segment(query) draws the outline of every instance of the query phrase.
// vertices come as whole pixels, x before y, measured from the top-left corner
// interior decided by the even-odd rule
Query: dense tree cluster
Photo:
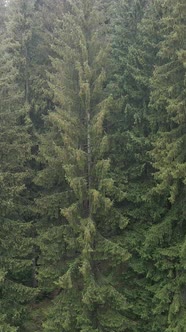
[[[0,230],[0,332],[145,332],[184,332],[186,327],[186,88],[186,0],[111,0],[0,0]]]

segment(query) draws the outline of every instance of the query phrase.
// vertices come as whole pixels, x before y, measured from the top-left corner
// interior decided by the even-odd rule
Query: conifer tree
[[[110,118],[110,138],[112,147],[111,154],[111,163],[113,175],[117,184],[125,194],[122,199],[119,206],[121,212],[128,222],[123,238],[124,242],[132,254],[127,271],[123,276],[125,286],[124,291],[131,305],[127,313],[131,317],[133,317],[134,325],[130,327],[130,331],[144,331],[144,329],[151,330],[153,321],[151,298],[152,294],[150,289],[151,281],[148,277],[148,270],[152,264],[146,260],[143,250],[143,243],[145,239],[148,228],[154,221],[154,217],[158,212],[161,213],[162,206],[159,208],[159,200],[155,201],[150,194],[153,184],[151,160],[149,153],[151,149],[151,137],[149,101],[150,95],[150,81],[156,60],[156,54],[158,50],[158,43],[161,37],[158,31],[159,20],[161,16],[161,6],[159,0],[152,3],[148,1],[127,1],[123,0],[117,8],[117,12],[113,34],[113,59],[115,72],[110,87],[113,92],[115,101],[115,107]]]
[[[51,66],[50,56],[52,52],[51,47],[52,42],[53,38],[53,33],[55,22],[60,16],[59,0],[52,1],[44,0],[46,1],[39,0],[35,0],[34,5],[32,19],[32,34],[29,47],[29,61],[30,67],[29,71],[30,89],[30,114],[32,121],[34,129],[34,137],[36,146],[39,146],[36,138],[38,134],[44,130],[44,124],[43,117],[47,114],[48,110],[53,108],[53,93],[49,90],[47,82],[47,71]]]
[[[54,55],[51,59],[53,70],[49,75],[50,88],[54,92],[55,110],[49,114],[47,121],[51,129],[50,133],[42,137],[41,154],[49,166],[41,171],[36,180],[37,184],[47,187],[56,184],[55,189],[49,196],[42,196],[37,202],[38,206],[46,210],[45,217],[43,212],[42,223],[38,224],[40,235],[39,241],[41,253],[39,261],[40,266],[38,278],[41,286],[53,292],[53,296],[58,293],[43,325],[44,331],[124,331],[128,328],[130,319],[125,318],[125,311],[128,305],[123,295],[120,274],[124,270],[129,254],[122,242],[120,235],[121,230],[125,227],[125,220],[113,204],[120,194],[115,187],[109,171],[110,165],[108,154],[107,119],[112,102],[112,97],[107,94],[107,81],[109,65],[109,44],[107,22],[105,14],[105,1],[65,1],[63,9],[64,15],[56,24],[53,47]],[[53,173],[51,174],[52,160],[56,160],[53,166]],[[51,199],[55,199],[53,205]]]
[[[151,100],[152,114],[151,121],[154,134],[154,147],[152,151],[153,165],[156,171],[154,175],[157,183],[153,191],[155,196],[159,194],[159,199],[164,202],[164,210],[161,214],[160,217],[147,233],[145,244],[146,250],[154,263],[154,270],[151,274],[151,279],[156,283],[152,288],[154,295],[153,301],[155,318],[153,326],[157,326],[157,322],[163,322],[163,329],[170,332],[181,331],[185,331],[185,297],[184,293],[185,289],[185,263],[184,259],[185,233],[185,214],[184,210],[185,202],[185,113],[185,33],[185,26],[186,22],[185,17],[186,8],[185,1],[178,0],[176,3],[172,1],[164,1],[163,4],[162,18],[160,24],[160,32],[163,38],[159,45],[158,63],[154,70],[152,81],[152,87]]]
[[[31,155],[31,144],[30,139],[31,125],[29,117],[29,85],[28,62],[28,45],[31,33],[30,26],[30,2],[14,0],[7,4],[7,13],[5,19],[5,28],[1,36],[0,79],[0,92],[1,96],[0,101],[0,215],[1,219],[0,242],[0,268],[1,272],[0,285],[1,299],[0,297],[1,319],[0,326],[2,331],[7,332],[12,331],[18,331],[24,324],[27,319],[27,304],[34,298],[34,292],[31,287],[32,283],[32,252],[31,229],[31,219],[29,206],[30,202],[28,185],[31,177],[29,166]]]

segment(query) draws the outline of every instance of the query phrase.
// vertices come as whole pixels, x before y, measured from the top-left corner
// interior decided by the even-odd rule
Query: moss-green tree
[[[114,202],[120,195],[116,190],[110,174],[110,163],[108,154],[107,119],[112,100],[107,91],[107,78],[109,67],[109,58],[110,44],[107,31],[108,27],[105,12],[105,2],[77,0],[65,2],[63,19],[57,22],[54,37],[53,51],[57,54],[51,58],[53,70],[49,76],[51,89],[54,93],[56,107],[54,112],[50,113],[47,121],[51,128],[51,135],[43,137],[43,143],[41,147],[49,166],[38,175],[37,184],[44,182],[50,185],[56,178],[55,198],[58,202],[58,209],[52,212],[52,216],[47,212],[48,217],[44,224],[44,214],[39,241],[41,251],[39,277],[40,285],[44,284],[51,289],[57,287],[60,294],[56,297],[46,320],[43,325],[44,331],[124,331],[129,327],[129,321],[125,316],[125,311],[128,305],[123,295],[120,275],[124,269],[129,255],[121,239],[121,231],[125,226],[125,221],[114,206]],[[56,160],[53,170],[53,177],[49,171],[52,166],[51,161],[51,153]],[[41,198],[37,204],[44,204],[46,197]],[[46,145],[49,150],[47,159],[46,150]]]
[[[163,38],[159,45],[158,63],[154,70],[152,81],[151,106],[153,115],[151,119],[155,135],[154,140],[154,147],[152,151],[153,165],[156,170],[155,177],[157,184],[153,191],[155,195],[159,195],[166,208],[166,212],[161,215],[159,222],[150,228],[146,238],[146,250],[150,255],[154,262],[155,270],[151,276],[156,284],[153,288],[154,296],[154,312],[156,317],[153,325],[156,326],[156,322],[165,320],[164,330],[169,332],[184,331],[186,322],[185,303],[185,261],[184,257],[185,253],[185,190],[186,158],[185,141],[186,137],[185,126],[185,54],[186,22],[185,18],[186,6],[185,2],[181,0],[174,2],[169,0],[163,2],[162,18],[160,24],[160,32]]]
[[[32,283],[32,255],[30,197],[29,190],[29,185],[31,176],[29,166],[31,155],[31,125],[29,117],[29,86],[28,63],[28,44],[30,39],[31,9],[33,4],[23,1],[12,1],[6,7],[5,29],[1,35],[0,80],[0,191],[0,216],[1,220],[0,241],[0,267],[1,271],[0,286],[1,297],[0,302],[1,312],[2,318],[0,324],[2,332],[17,331],[23,328],[25,322],[27,318],[27,304],[34,298],[34,293],[31,287]]]
[[[117,6],[117,14],[113,31],[113,59],[115,72],[110,87],[113,92],[115,103],[115,107],[111,113],[110,122],[110,137],[112,149],[110,154],[112,163],[111,163],[114,179],[118,186],[125,194],[122,199],[119,206],[121,212],[128,222],[128,224],[123,235],[123,241],[132,255],[128,265],[128,270],[123,275],[124,285],[125,283],[124,292],[131,305],[127,312],[128,316],[132,317],[134,324],[130,326],[130,331],[138,331],[151,330],[153,323],[153,317],[151,299],[152,294],[150,289],[151,281],[148,277],[148,271],[151,267],[151,263],[146,260],[143,250],[143,243],[145,239],[147,230],[154,221],[155,218],[162,213],[163,204],[151,197],[150,193],[154,182],[152,174],[153,169],[151,165],[151,159],[149,154],[152,138],[151,134],[150,119],[151,113],[149,108],[150,88],[150,81],[156,60],[156,56],[158,49],[158,43],[161,38],[158,30],[159,22],[161,15],[161,6],[159,0],[152,3],[148,1],[130,1],[123,0]]]

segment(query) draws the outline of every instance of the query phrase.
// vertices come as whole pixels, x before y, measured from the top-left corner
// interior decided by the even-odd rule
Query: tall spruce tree
[[[152,87],[151,100],[152,114],[151,121],[154,134],[154,147],[152,151],[153,165],[156,171],[155,176],[157,183],[153,191],[164,203],[165,210],[160,217],[147,233],[145,244],[146,251],[154,262],[154,269],[151,273],[151,278],[154,284],[152,288],[153,292],[154,312],[155,317],[153,327],[154,331],[160,321],[164,330],[170,332],[181,331],[185,331],[185,280],[186,276],[185,269],[184,251],[185,243],[185,176],[185,108],[185,50],[186,46],[185,41],[185,26],[186,22],[185,18],[186,6],[185,1],[179,1],[174,2],[169,0],[163,2],[162,18],[160,24],[160,32],[163,38],[159,45],[158,63],[154,70],[152,81]]]
[[[114,202],[120,195],[114,184],[110,174],[110,163],[108,155],[107,120],[112,101],[107,91],[107,78],[109,67],[109,58],[110,44],[108,36],[108,22],[105,11],[108,4],[101,1],[89,1],[79,0],[75,2],[66,0],[63,7],[64,15],[56,23],[53,47],[54,56],[51,58],[53,69],[49,76],[49,86],[54,93],[55,111],[51,112],[46,120],[50,128],[50,133],[43,134],[41,149],[41,157],[49,165],[41,171],[36,180],[37,184],[50,190],[48,196],[41,195],[37,203],[43,214],[41,221],[38,225],[38,230],[40,234],[39,241],[41,253],[39,261],[40,266],[38,278],[41,286],[46,290],[53,291],[51,295],[56,297],[43,325],[44,331],[124,331],[130,327],[130,319],[125,318],[125,311],[128,305],[122,291],[122,283],[120,275],[124,270],[129,254],[122,242],[121,233],[126,221],[115,207]]]
[[[41,133],[44,129],[44,123],[43,118],[48,112],[48,110],[53,108],[53,93],[49,89],[47,82],[47,70],[49,70],[51,66],[50,56],[52,52],[51,48],[53,37],[53,32],[56,20],[60,17],[60,13],[59,0],[56,0],[52,2],[47,0],[35,0],[34,5],[32,19],[32,34],[30,42],[29,51],[29,60],[30,66],[29,70],[30,90],[30,114],[33,124],[35,137],[35,149],[37,153],[37,147],[36,147],[38,143],[36,139],[37,134]]]
[[[116,16],[113,34],[113,59],[115,72],[110,87],[113,92],[115,103],[115,107],[110,117],[111,165],[114,179],[117,184],[125,194],[118,207],[128,223],[123,236],[123,241],[131,252],[132,256],[128,264],[128,268],[126,272],[123,276],[125,286],[123,290],[131,305],[127,312],[128,316],[133,318],[135,324],[130,326],[130,331],[144,331],[144,329],[151,330],[153,323],[153,306],[151,302],[152,293],[150,287],[152,281],[148,276],[151,269],[151,262],[147,260],[144,252],[143,243],[146,237],[146,232],[157,217],[162,214],[163,204],[157,199],[155,201],[151,194],[154,181],[152,174],[153,169],[151,165],[151,159],[149,153],[151,146],[152,137],[150,125],[150,117],[151,113],[149,108],[150,90],[150,81],[154,67],[157,61],[156,56],[158,49],[158,44],[161,37],[158,30],[159,22],[161,15],[161,1],[156,1],[152,2],[146,1],[125,1],[121,0],[116,12]]]
[[[0,286],[1,297],[0,300],[1,315],[0,327],[3,332],[27,330],[23,327],[28,315],[27,304],[34,298],[34,292],[31,287],[32,283],[32,255],[31,224],[29,190],[28,186],[31,176],[29,168],[29,164],[31,156],[31,145],[30,138],[31,126],[29,116],[29,85],[28,62],[28,48],[31,32],[31,12],[32,4],[25,1],[15,1],[8,2],[6,9],[5,25],[3,33],[1,34],[0,81],[0,176],[0,216],[1,220],[0,241],[0,267],[1,271]]]

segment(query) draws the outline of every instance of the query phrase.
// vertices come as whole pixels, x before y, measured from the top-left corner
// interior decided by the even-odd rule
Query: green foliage
[[[131,331],[143,331],[145,325],[148,330],[153,325],[151,320],[152,314],[151,293],[149,287],[150,282],[146,277],[148,266],[141,251],[147,230],[154,218],[155,212],[157,208],[164,208],[158,206],[158,202],[153,199],[150,194],[154,181],[152,175],[152,170],[151,161],[149,153],[151,149],[151,132],[149,124],[149,114],[150,80],[156,60],[156,55],[158,50],[157,45],[159,39],[158,26],[158,22],[160,15],[160,8],[148,3],[148,1],[135,1],[129,4],[129,1],[121,1],[116,19],[113,38],[113,57],[115,72],[110,87],[114,92],[114,105],[113,110],[109,119],[111,123],[110,137],[111,145],[111,161],[112,173],[115,179],[115,182],[123,193],[120,199],[119,206],[120,213],[127,222],[123,235],[121,238],[125,246],[132,254],[128,264],[127,272],[122,275],[125,284],[124,293],[128,299],[130,306],[127,312],[128,317],[132,318],[130,328]]]
[[[185,175],[185,132],[184,127],[185,117],[184,113],[185,103],[185,58],[184,54],[185,44],[185,20],[184,15],[185,9],[185,5],[183,1],[178,1],[174,6],[171,1],[165,1],[164,6],[164,15],[161,21],[161,27],[164,38],[159,46],[159,65],[155,68],[152,80],[152,84],[153,88],[151,96],[151,103],[153,107],[161,113],[158,119],[158,133],[153,154],[155,167],[158,171],[156,176],[160,183],[158,187],[160,191],[165,190],[169,193],[171,202],[173,203],[179,189],[179,184],[184,183]]]
[[[46,166],[38,175],[36,179],[37,184],[43,185],[48,183],[53,196],[56,189],[56,204],[59,197],[65,197],[56,205],[50,218],[48,208],[44,218],[46,224],[37,224],[40,234],[38,242],[41,250],[39,276],[40,285],[46,290],[51,291],[57,287],[61,289],[52,306],[43,325],[45,331],[59,330],[70,331],[70,330],[95,331],[106,328],[108,331],[123,330],[125,318],[125,298],[113,280],[109,281],[114,272],[111,267],[116,270],[120,264],[124,265],[130,256],[117,237],[112,226],[112,220],[114,216],[111,211],[116,189],[113,181],[110,177],[110,162],[108,158],[108,142],[105,124],[112,102],[112,97],[109,97],[106,88],[108,70],[110,61],[109,52],[110,45],[107,41],[106,35],[108,27],[104,22],[105,13],[102,2],[79,1],[75,3],[68,1],[64,6],[63,25],[60,20],[56,25],[53,46],[54,55],[51,59],[53,70],[48,74],[50,90],[54,93],[55,112],[50,112],[46,121],[51,128],[51,133],[42,137],[41,154]],[[58,184],[54,189],[54,183],[50,174],[46,181],[46,177],[56,155],[59,166],[59,173],[55,174]],[[37,201],[38,206],[45,200],[49,208],[50,203],[44,194]],[[107,318],[112,314],[112,321]],[[118,224],[121,218],[118,214]]]
[[[23,326],[27,316],[27,304],[33,300],[36,292],[31,288],[32,282],[32,253],[33,245],[31,235],[32,235],[31,212],[30,206],[31,202],[28,191],[28,185],[32,176],[29,166],[31,158],[31,148],[32,144],[30,140],[31,123],[29,117],[29,109],[27,91],[27,68],[26,49],[30,34],[29,17],[27,10],[22,2],[13,1],[10,7],[8,6],[6,12],[4,31],[1,35],[1,47],[0,70],[1,75],[0,86],[0,93],[1,97],[0,106],[0,199],[0,216],[1,220],[0,241],[0,261],[1,277],[0,288],[1,296],[0,303],[2,319],[1,326],[2,331],[18,331]]]
[[[185,176],[186,172],[185,161],[185,70],[186,66],[185,23],[186,4],[184,0],[75,0],[30,0],[0,0],[0,221],[0,332],[30,332],[35,331],[58,332],[122,332],[126,331],[137,332],[184,332],[186,324],[186,299]]]

